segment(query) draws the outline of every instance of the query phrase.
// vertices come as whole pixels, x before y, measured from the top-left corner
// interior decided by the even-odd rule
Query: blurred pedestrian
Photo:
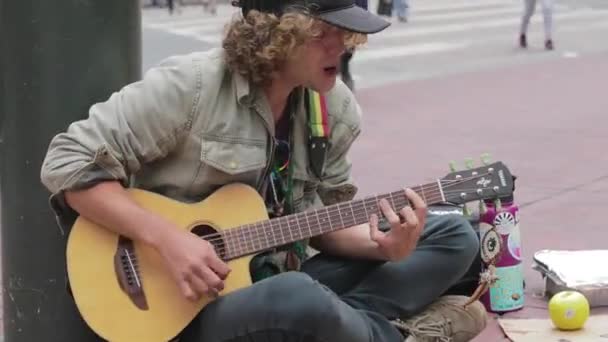
[[[550,50],[554,50],[554,45],[552,37],[553,21],[552,23],[553,9],[553,0],[541,0],[541,4],[542,8],[545,34],[545,49]],[[525,7],[521,23],[519,42],[520,47],[525,48],[528,46],[527,39],[527,31],[530,20],[535,11],[537,0],[524,0]]]
[[[212,15],[216,15],[217,13],[217,0],[202,0],[202,4],[204,12],[212,14]]]
[[[169,14],[172,15],[174,11],[174,0],[167,0],[167,3]]]
[[[175,10],[178,14],[181,13],[181,10],[179,5],[181,5],[181,0],[167,0],[167,4],[169,13],[171,16]]]
[[[408,0],[392,0],[393,6],[393,11],[395,14],[399,22],[407,22],[407,21],[409,6]]]
[[[392,0],[378,0],[377,9],[377,14],[381,16],[385,16],[390,18],[392,15],[392,10],[393,4]]]

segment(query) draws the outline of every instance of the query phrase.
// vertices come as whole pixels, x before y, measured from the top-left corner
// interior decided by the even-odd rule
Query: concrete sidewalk
[[[608,141],[608,53],[593,56],[512,67],[499,70],[471,73],[391,85],[359,92],[358,96],[364,111],[364,131],[353,152],[354,170],[360,185],[359,196],[393,190],[443,176],[447,173],[449,160],[461,161],[468,157],[478,158],[484,152],[490,153],[493,160],[503,160],[517,177],[515,197],[520,207],[522,240],[526,281],[526,308],[507,317],[547,317],[546,301],[536,296],[543,288],[542,280],[538,273],[530,268],[533,253],[541,249],[581,249],[608,248],[608,232],[605,228],[603,215],[608,199],[608,158],[606,151]],[[506,340],[493,318],[490,325],[476,341],[490,342]],[[607,312],[608,308],[603,310],[592,310],[592,313]]]

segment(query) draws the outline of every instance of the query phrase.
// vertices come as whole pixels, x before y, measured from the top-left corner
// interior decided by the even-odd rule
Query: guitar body
[[[181,332],[205,306],[210,301],[206,297],[195,303],[185,300],[158,253],[149,246],[132,241],[132,250],[136,256],[139,277],[138,282],[142,286],[145,299],[145,308],[138,307],[122,287],[117,275],[115,257],[120,240],[118,235],[85,219],[80,216],[71,230],[67,244],[67,270],[74,298],[82,317],[99,336],[111,342],[154,342],[169,341]],[[181,229],[195,231],[202,226],[220,231],[246,224],[268,219],[263,200],[255,190],[243,184],[230,184],[219,189],[202,202],[190,204],[175,201],[163,196],[142,190],[132,189],[128,190],[133,199],[143,207],[164,217]],[[249,264],[252,256],[232,260],[228,264],[232,271],[225,284],[225,294],[250,285]]]

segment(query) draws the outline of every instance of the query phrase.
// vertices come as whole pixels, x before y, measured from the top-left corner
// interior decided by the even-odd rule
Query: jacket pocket
[[[201,154],[200,158],[203,163],[227,174],[234,175],[245,173],[265,168],[267,161],[265,142],[256,140],[247,141],[240,139],[221,138],[217,140],[213,138],[203,137],[202,142]]]

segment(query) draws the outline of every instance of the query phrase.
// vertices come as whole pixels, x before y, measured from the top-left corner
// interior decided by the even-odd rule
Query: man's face
[[[313,38],[298,49],[292,58],[288,61],[285,69],[288,77],[293,78],[294,82],[313,89],[322,93],[329,91],[334,86],[339,69],[341,56],[345,50],[345,46],[344,41],[345,31],[320,21],[314,25],[318,25],[320,33],[318,37]]]

